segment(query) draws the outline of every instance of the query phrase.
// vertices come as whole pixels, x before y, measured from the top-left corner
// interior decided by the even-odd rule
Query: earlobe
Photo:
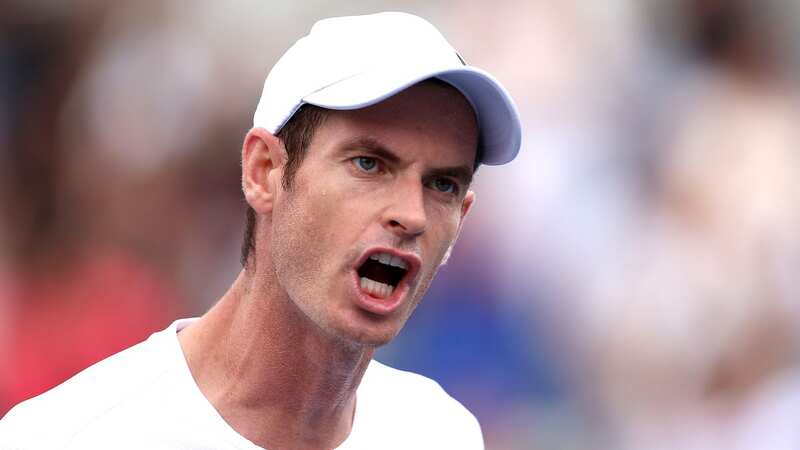
[[[263,128],[253,128],[247,134],[244,140],[242,151],[242,189],[247,203],[258,213],[263,214],[271,211],[274,203],[276,191],[279,187],[280,173],[282,169],[285,156],[280,140]]]
[[[460,235],[463,225],[465,217],[466,217],[475,201],[475,194],[473,190],[469,190],[465,196],[464,200],[462,202],[461,209],[458,226],[455,238],[453,241],[454,244]]]
[[[474,191],[470,190],[466,194],[462,203],[461,210],[461,223],[464,219],[469,212],[475,200],[475,195]]]

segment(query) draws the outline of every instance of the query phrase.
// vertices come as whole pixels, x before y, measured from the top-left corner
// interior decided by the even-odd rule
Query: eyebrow
[[[400,163],[401,161],[400,157],[395,153],[390,150],[376,139],[371,137],[357,137],[348,142],[344,147],[347,151],[360,150],[366,150],[373,155],[392,163]]]
[[[391,163],[398,164],[401,162],[401,158],[394,152],[390,150],[377,139],[370,137],[358,137],[346,143],[344,147],[347,151],[360,150],[364,150],[373,155],[381,158]],[[466,186],[470,185],[472,181],[474,171],[472,165],[460,165],[462,166],[444,167],[427,170],[426,177],[433,177],[442,176],[455,178]]]

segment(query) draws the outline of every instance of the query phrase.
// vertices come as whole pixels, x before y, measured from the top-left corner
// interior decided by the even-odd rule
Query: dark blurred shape
[[[782,22],[774,20],[775,9],[772,1],[761,2],[749,0],[689,0],[688,5],[689,33],[688,40],[690,48],[698,59],[708,64],[726,66],[731,70],[749,72],[751,76],[758,76],[770,71],[774,71],[780,58],[779,48]]]

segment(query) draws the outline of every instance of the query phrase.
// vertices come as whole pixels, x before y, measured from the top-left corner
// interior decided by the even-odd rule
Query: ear
[[[271,213],[277,191],[280,187],[280,182],[284,164],[286,159],[286,154],[281,141],[276,137],[263,128],[258,127],[250,130],[245,137],[242,150],[242,188],[246,201],[258,214]]]
[[[461,210],[461,214],[459,226],[459,235],[460,233],[461,227],[466,216],[469,212],[475,200],[475,192],[469,189],[462,203]]]

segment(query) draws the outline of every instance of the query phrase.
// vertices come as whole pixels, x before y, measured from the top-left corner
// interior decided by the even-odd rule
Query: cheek
[[[455,243],[457,238],[461,219],[461,213],[453,208],[445,208],[441,207],[437,210],[430,207],[429,218],[431,222],[429,237],[432,242],[431,247],[439,262]]]
[[[272,251],[276,271],[285,284],[285,288],[308,290],[317,285],[324,284],[325,277],[340,269],[342,252],[346,249],[344,243],[346,235],[343,223],[346,216],[341,212],[341,194],[333,189],[327,188],[319,180],[314,184],[315,190],[303,189],[302,183],[309,182],[298,177],[293,192],[285,193],[281,202],[277,203],[273,214]],[[303,286],[296,282],[303,282]]]

